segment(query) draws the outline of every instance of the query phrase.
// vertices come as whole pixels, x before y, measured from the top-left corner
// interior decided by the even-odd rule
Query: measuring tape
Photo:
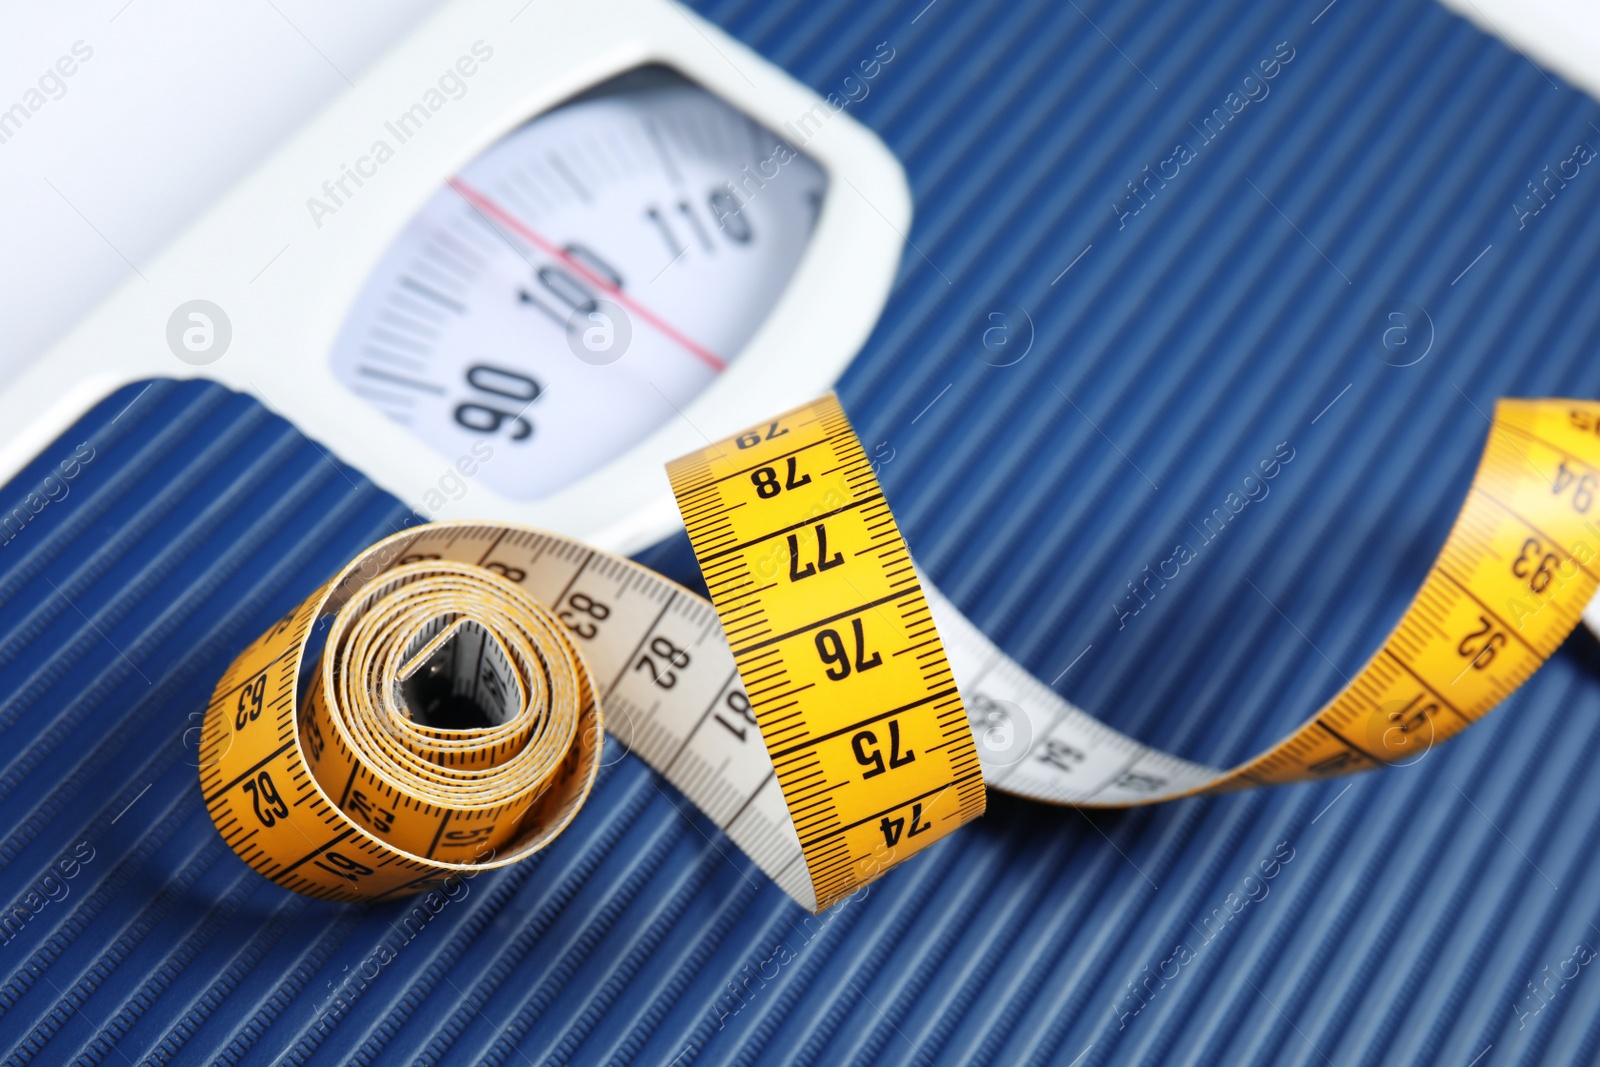
[[[218,683],[204,720],[200,780],[207,807],[222,836],[248,864],[284,887],[325,899],[378,901],[514,862],[544,847],[576,816],[602,764],[602,728],[667,778],[803,907],[824,908],[984,811],[984,785],[1048,802],[1117,807],[1353,772],[1413,759],[1477,720],[1534,672],[1572,630],[1595,590],[1600,528],[1589,518],[1600,486],[1600,405],[1573,401],[1500,401],[1469,496],[1420,592],[1386,642],[1354,679],[1287,740],[1230,771],[1185,761],[1130,739],[1075,708],[1010,660],[916,573],[869,462],[832,395],[673,462],[667,471],[713,600],[712,604],[638,565],[550,533],[512,526],[451,523],[418,526],[373,545],[241,654]]]
[[[949,604],[932,595],[933,612],[974,719],[989,786],[1042,801],[1111,808],[1332,776],[1417,760],[1428,748],[1464,730],[1527,679],[1573,630],[1596,589],[1600,479],[1600,404],[1562,400],[1501,400],[1464,505],[1418,594],[1382,646],[1348,684],[1288,738],[1239,766],[1225,770],[1179,759],[1118,733],[1062,699],[999,651]]]

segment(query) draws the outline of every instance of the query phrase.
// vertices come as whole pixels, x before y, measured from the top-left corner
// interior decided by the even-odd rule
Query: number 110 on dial
[[[331,355],[337,375],[355,395],[418,435],[448,461],[475,456],[476,478],[514,499],[537,500],[576,480],[646,437],[702,391],[734,360],[782,294],[809,240],[826,187],[825,175],[813,161],[718,98],[660,67],[638,70],[534,119],[499,140],[443,186],[401,232],[365,284]]]

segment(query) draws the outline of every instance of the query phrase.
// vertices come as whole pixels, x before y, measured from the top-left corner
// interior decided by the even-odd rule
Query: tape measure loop
[[[548,843],[575,815],[598,773],[603,735],[595,685],[587,662],[553,613],[507,577],[464,561],[403,551],[431,533],[425,528],[385,540],[361,555],[289,618],[244,652],[225,677],[207,714],[205,741],[219,756],[201,773],[211,817],[246,862],[289,889],[334,899],[374,899],[436,886],[453,872],[482,870],[522,858]],[[332,616],[326,641],[301,707],[295,689],[315,620]],[[230,716],[230,698],[237,693],[237,714]]]

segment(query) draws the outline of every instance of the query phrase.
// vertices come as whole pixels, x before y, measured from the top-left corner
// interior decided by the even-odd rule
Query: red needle
[[[604,290],[623,308],[652,326],[694,356],[718,372],[726,368],[726,362],[709,350],[697,344],[623,292],[620,288],[532,229],[482,193],[458,178],[451,178],[448,184],[470,204],[581,275],[592,284]]]

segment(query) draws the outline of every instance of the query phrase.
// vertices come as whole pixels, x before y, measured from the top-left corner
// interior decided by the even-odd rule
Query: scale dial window
[[[788,141],[682,77],[657,66],[632,72],[529,121],[492,145],[438,190],[395,239],[365,284],[331,354],[336,375],[355,395],[419,436],[448,460],[474,456],[479,478],[513,499],[536,501],[598,468],[674,417],[736,358],[784,291],[809,241],[828,184],[823,170]]]

